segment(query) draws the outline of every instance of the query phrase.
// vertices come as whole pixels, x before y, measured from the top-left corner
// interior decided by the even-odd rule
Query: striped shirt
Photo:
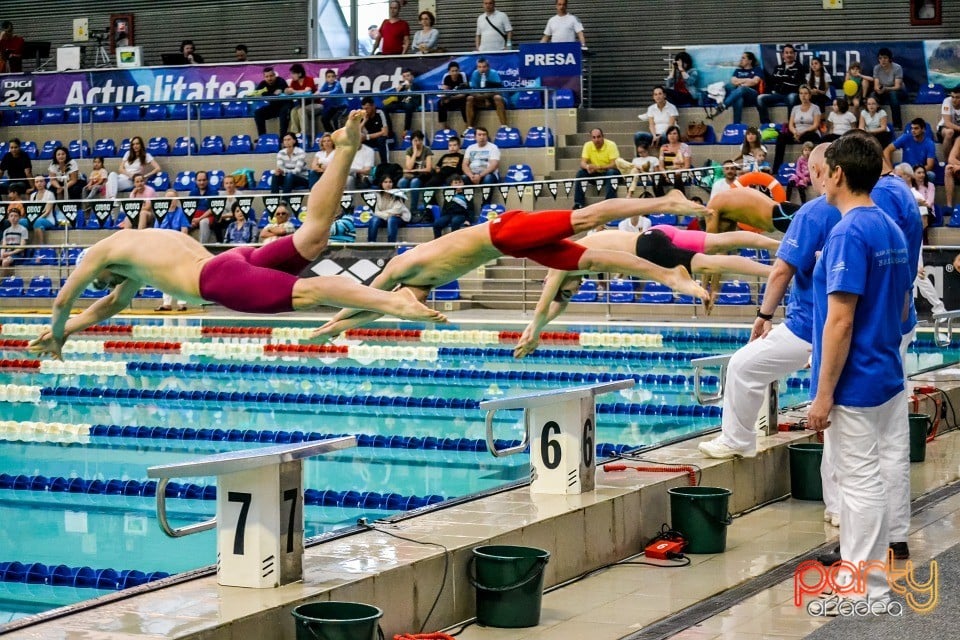
[[[277,168],[281,170],[284,174],[289,173],[305,177],[307,175],[306,166],[306,153],[300,146],[295,146],[292,154],[288,154],[286,149],[281,149],[277,154]]]

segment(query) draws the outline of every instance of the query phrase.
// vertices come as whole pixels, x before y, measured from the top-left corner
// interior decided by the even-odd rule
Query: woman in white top
[[[846,97],[839,97],[834,100],[831,112],[827,117],[828,123],[828,134],[823,137],[823,141],[830,141],[835,140],[844,134],[857,126],[857,118],[849,109],[849,103]]]
[[[866,108],[860,112],[859,128],[875,136],[878,139],[883,149],[892,142],[892,137],[888,128],[888,119],[887,114],[884,110],[879,108],[879,103],[875,96],[871,96],[866,101]]]
[[[143,139],[138,136],[133,136],[130,141],[130,148],[127,154],[121,161],[119,171],[110,173],[107,181],[106,198],[114,198],[119,191],[129,191],[134,187],[133,178],[137,175],[143,175],[146,180],[160,172],[160,167],[151,154],[147,153]]]
[[[419,12],[418,20],[422,28],[413,36],[412,47],[413,52],[422,53],[432,53],[438,50],[437,44],[439,37],[439,31],[433,28],[435,21],[435,17],[433,13],[427,10]]]
[[[324,134],[319,141],[319,149],[314,156],[308,179],[310,189],[320,178],[335,155],[335,147],[330,134]]]
[[[832,78],[825,68],[821,57],[815,55],[810,62],[810,70],[808,78],[808,84],[811,90],[811,101],[818,106],[822,113],[827,112],[827,107],[830,103],[830,99]]]
[[[819,143],[821,139],[819,131],[821,112],[818,106],[811,102],[812,94],[809,85],[801,85],[798,90],[800,103],[791,110],[788,125],[788,131],[780,133],[777,140],[773,170],[775,174],[782,164],[787,144],[808,142]]]
[[[648,146],[657,147],[666,142],[666,133],[669,128],[677,124],[679,116],[677,108],[667,101],[665,90],[662,86],[656,86],[653,92],[654,104],[649,107],[645,115],[648,121],[649,134],[652,139]],[[635,138],[635,143],[640,141]]]
[[[297,189],[306,189],[309,185],[306,166],[306,154],[300,146],[294,134],[288,132],[283,136],[281,148],[276,157],[276,166],[271,177],[271,193],[279,193],[288,194]]]
[[[745,173],[757,170],[757,164],[756,157],[761,151],[765,156],[768,152],[767,148],[762,143],[762,138],[758,127],[749,127],[744,135],[744,140],[741,146],[740,154],[734,158],[735,162],[741,165],[743,174]]]
[[[77,162],[71,158],[68,149],[59,145],[55,150],[53,158],[48,168],[48,174],[50,178],[49,188],[53,191],[58,200],[81,199],[84,186],[86,185],[86,181],[80,178],[80,174]]]

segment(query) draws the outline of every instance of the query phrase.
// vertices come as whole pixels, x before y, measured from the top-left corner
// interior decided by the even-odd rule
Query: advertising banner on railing
[[[6,75],[0,76],[0,100],[3,106],[36,107],[170,101],[214,101],[235,98],[252,91],[261,80],[267,63],[239,64],[96,70],[74,72]],[[438,88],[450,62],[456,60],[467,77],[474,71],[479,53],[457,55],[389,57],[382,56],[320,61],[302,61],[305,71],[322,84],[326,69],[335,70],[346,93],[387,92],[399,83],[403,69],[410,68],[416,77],[416,90],[430,90]],[[483,54],[500,77],[505,88],[563,88],[572,90],[579,104],[581,61],[578,48],[575,57],[565,44],[538,45],[525,65],[522,50]],[[290,78],[289,68],[293,61],[269,63],[281,77]],[[529,70],[537,68],[539,75],[531,75]]]

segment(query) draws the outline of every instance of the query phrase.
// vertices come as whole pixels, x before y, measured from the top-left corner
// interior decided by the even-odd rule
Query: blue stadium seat
[[[95,142],[93,152],[95,156],[114,157],[117,155],[117,150],[115,142],[111,139],[107,138],[99,139]]]
[[[945,226],[949,227],[954,228],[960,227],[960,212],[956,208],[950,213]],[[949,208],[947,211],[949,212]]]
[[[38,159],[43,160],[52,160],[56,148],[62,146],[62,142],[58,140],[49,140],[44,142],[38,154]]]
[[[788,184],[791,177],[795,175],[796,171],[796,162],[788,162],[783,164],[782,164],[777,174],[777,179],[780,184],[786,187]]]
[[[68,145],[68,150],[72,158],[76,159],[85,158],[91,158],[91,149],[89,143],[85,140],[71,140]]]
[[[189,109],[187,104],[180,103],[172,105],[169,111],[169,118],[175,120],[185,120],[192,116],[196,111],[195,106],[193,109]]]
[[[263,134],[257,139],[255,149],[257,153],[272,153],[276,154],[280,149],[280,140],[278,134]]]
[[[118,157],[123,156],[129,153],[130,147],[130,138],[124,138],[121,142],[119,146],[117,151]]]
[[[71,247],[66,249],[65,260],[65,264],[72,266],[76,264],[76,260],[79,255],[82,251],[82,249],[78,247]]]
[[[503,182],[508,183],[517,183],[530,182],[534,181],[534,176],[531,166],[524,164],[515,164],[509,166],[503,173]]]
[[[935,163],[934,169],[933,171],[934,175],[934,179],[933,181],[936,186],[944,186],[945,180],[945,170],[946,162],[940,161]],[[931,137],[930,139],[934,140],[936,139]],[[928,128],[931,125],[927,124]]]
[[[22,289],[24,285],[24,281],[22,277],[18,276],[10,276],[3,278],[0,282],[0,286],[13,288]]]
[[[571,302],[587,303],[596,302],[598,295],[598,287],[596,281],[588,279],[584,279],[581,283],[579,289],[571,298]]]
[[[144,299],[162,299],[163,295],[162,291],[158,289],[149,286],[145,286],[137,292],[136,297]]]
[[[947,92],[943,86],[939,84],[928,84],[920,87],[917,94],[915,104],[922,105],[941,105],[947,96]]]
[[[220,119],[223,115],[221,102],[206,102],[199,105],[199,113],[201,119]]]
[[[610,303],[630,303],[634,302],[635,296],[635,282],[630,279],[626,279],[616,278],[609,281],[609,293],[608,298]]]
[[[52,287],[52,279],[48,276],[37,276],[32,278],[29,284],[30,287]]]
[[[514,94],[514,109],[539,109],[543,107],[542,91],[523,91]]]
[[[748,127],[744,124],[728,124],[723,131],[719,143],[723,145],[742,145],[746,131]]]
[[[58,258],[56,249],[52,248],[36,248],[33,251],[30,261],[33,265],[53,266],[58,264]]]
[[[249,111],[248,112],[249,103],[245,101],[232,101],[224,103],[222,110],[224,118],[243,118],[248,117]]]
[[[493,218],[503,214],[506,210],[504,206],[499,204],[486,204],[481,207],[480,215],[477,222],[486,222]]]
[[[647,282],[639,296],[639,302],[649,304],[668,304],[674,302],[674,293],[667,285],[657,282]]]
[[[195,186],[196,172],[192,171],[179,171],[172,187],[178,191],[189,191]]]
[[[271,179],[272,173],[270,169],[263,171],[259,180],[255,188],[256,190],[267,191],[271,190]]]
[[[209,186],[213,188],[218,190],[222,188],[223,181],[226,173],[222,170],[209,170],[208,173]]]
[[[476,130],[472,127],[467,127],[463,132],[461,139],[461,150],[465,149],[468,146],[476,143]]]
[[[142,116],[141,111],[141,105],[137,104],[129,104],[120,106],[116,116],[116,121],[121,122],[127,122],[140,121]]]
[[[201,143],[199,151],[200,155],[214,155],[223,154],[225,151],[225,145],[222,137],[218,135],[210,135],[204,137]]]
[[[41,123],[45,125],[50,124],[59,124],[64,122],[64,108],[48,108],[42,110]]]
[[[369,221],[373,214],[372,208],[367,205],[357,205],[354,209],[352,215],[354,223],[356,228],[365,227],[368,225]],[[399,249],[407,250],[404,246]],[[398,249],[398,253],[403,252]]]
[[[412,146],[411,135],[408,133],[406,133],[400,143],[399,147],[398,147],[400,151],[404,151]]]
[[[158,194],[170,188],[170,182],[168,173],[164,171],[160,171],[148,180],[148,183]]]
[[[115,107],[111,106],[98,106],[93,109],[92,118],[92,122],[111,122],[115,121]]]
[[[930,227],[943,227],[946,217],[950,215],[951,211],[944,205],[936,205],[931,213],[932,213],[932,219],[929,224]]]
[[[434,288],[431,291],[428,297],[429,300],[446,301],[460,300],[460,288],[459,283],[456,279],[450,282]]]
[[[716,302],[719,305],[749,305],[753,304],[753,297],[748,283],[737,280],[722,283]]]
[[[81,107],[69,107],[64,110],[64,123],[76,124],[80,122],[81,112]],[[84,119],[86,120],[88,116],[88,113],[84,113]]]
[[[80,298],[95,299],[103,298],[110,293],[109,289],[105,288],[101,290],[90,289],[88,288],[83,291],[80,295]]]
[[[21,126],[30,125],[36,125],[40,123],[41,115],[41,109],[22,109],[16,112],[17,116],[16,123]]]
[[[165,156],[170,154],[170,146],[166,137],[158,136],[156,137],[151,137],[146,144],[146,151],[155,156]]]
[[[176,140],[170,153],[171,155],[176,156],[196,155],[198,153],[198,149],[196,141],[193,137],[188,138],[184,136],[180,136]]]
[[[551,147],[555,146],[555,137],[552,129],[541,126],[530,127],[523,146],[530,148],[541,147]]]
[[[226,153],[231,154],[245,154],[253,152],[253,143],[251,138],[249,135],[239,134],[231,137]]]
[[[573,91],[569,89],[559,89],[554,95],[554,108],[571,108],[575,107],[575,97]]]
[[[650,214],[648,218],[652,226],[656,225],[675,226],[678,224],[678,219],[676,215],[672,214]]]
[[[23,141],[21,144],[21,150],[32,159],[34,160],[38,159],[38,149],[36,143],[32,141]],[[42,171],[38,173],[42,175]]]
[[[499,149],[517,148],[522,147],[523,143],[520,131],[514,127],[501,126],[498,130],[494,138],[494,143]]]
[[[440,151],[442,152],[448,150],[448,139],[452,136],[456,136],[457,132],[452,129],[442,129],[435,132],[433,139],[430,145],[432,150],[435,152]]]
[[[704,141],[698,141],[688,140],[688,144],[693,145],[712,145],[717,144],[716,134],[714,129],[712,125],[707,125],[706,133],[704,135]]]
[[[146,109],[144,115],[144,119],[150,121],[155,121],[166,120],[169,114],[167,105],[151,104]]]
[[[22,296],[23,291],[22,287],[7,287],[0,284],[0,298],[18,298]]]

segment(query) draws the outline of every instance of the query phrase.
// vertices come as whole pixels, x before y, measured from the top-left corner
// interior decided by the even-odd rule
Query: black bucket
[[[716,487],[692,486],[671,488],[667,491],[670,495],[672,528],[682,534],[688,542],[685,551],[689,553],[702,554],[722,553],[725,549],[727,528],[732,522],[728,509],[730,490]]]
[[[475,576],[471,571],[469,578],[476,591],[477,622],[485,626],[505,628],[535,627],[540,621],[544,572],[550,556],[549,552],[538,548],[502,545],[475,547],[471,561],[475,566]]]
[[[909,416],[910,440],[910,462],[921,462],[925,461],[926,449],[926,444],[929,431],[932,430],[932,422],[929,416],[925,414],[917,414],[911,413]]]
[[[823,454],[824,445],[819,443],[797,443],[788,445],[791,486],[791,494],[794,499],[800,500],[823,501],[822,481],[820,468]]]
[[[367,604],[351,602],[325,601],[300,605],[294,608],[292,614],[296,621],[296,640],[376,640],[384,638],[379,626],[379,620],[384,612],[377,607]]]

